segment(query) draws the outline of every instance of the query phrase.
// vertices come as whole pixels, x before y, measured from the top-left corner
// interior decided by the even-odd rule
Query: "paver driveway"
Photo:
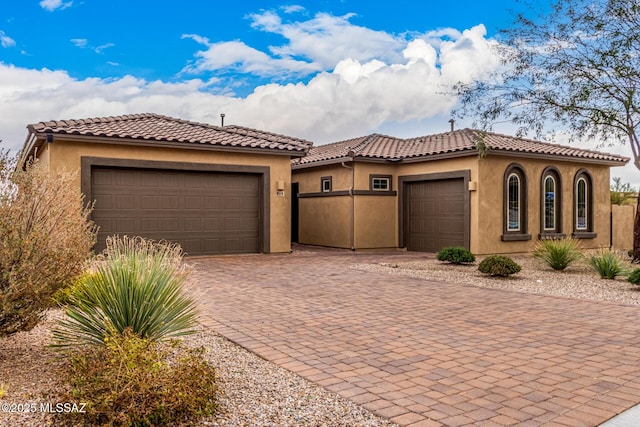
[[[265,358],[402,425],[421,426],[502,425],[542,425],[595,426],[640,401],[640,308],[495,290],[349,269],[350,264],[413,259],[424,255],[405,253],[365,255],[322,250],[282,255],[227,256],[193,259],[198,269],[191,284],[199,294],[207,324],[226,337]]]

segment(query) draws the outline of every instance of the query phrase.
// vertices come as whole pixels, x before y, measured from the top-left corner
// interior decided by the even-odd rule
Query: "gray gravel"
[[[447,282],[463,285],[507,290],[527,293],[557,296],[632,305],[640,305],[640,287],[627,282],[625,277],[619,277],[614,280],[601,279],[597,273],[583,260],[571,265],[564,271],[556,271],[531,256],[516,256],[511,258],[522,266],[522,271],[510,277],[490,277],[479,272],[477,267],[482,258],[478,259],[476,263],[469,265],[453,265],[430,259],[402,263],[356,264],[352,268],[368,271],[374,271]]]

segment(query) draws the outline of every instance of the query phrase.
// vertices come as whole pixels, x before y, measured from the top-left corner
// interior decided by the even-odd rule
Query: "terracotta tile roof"
[[[134,144],[138,141],[152,141],[243,148],[261,150],[272,150],[289,152],[293,155],[304,155],[312,145],[310,141],[238,126],[229,126],[221,127],[178,119],[161,115],[147,113],[75,120],[64,120],[41,122],[27,126],[31,135],[33,133],[40,135],[51,133],[55,135],[73,135],[120,139],[127,140]]]
[[[462,129],[451,132],[406,139],[376,134],[312,148],[306,157],[293,160],[294,166],[304,167],[320,162],[325,163],[349,157],[362,160],[373,159],[396,161],[435,156],[475,155],[477,153],[475,144],[482,135],[485,142],[490,149],[489,153],[494,152],[512,153],[521,155],[544,156],[551,155],[570,159],[623,165],[630,159],[621,156],[600,152],[505,135],[468,129]]]

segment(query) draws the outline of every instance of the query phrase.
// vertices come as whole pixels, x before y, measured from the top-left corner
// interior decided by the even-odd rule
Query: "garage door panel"
[[[107,236],[115,234],[140,235],[149,239],[174,241],[180,243],[184,250],[191,255],[208,254],[258,252],[260,247],[260,179],[258,175],[226,173],[106,168],[92,169],[92,197],[95,201],[95,208],[92,217],[100,227],[96,249],[101,251]]]
[[[411,182],[407,183],[405,187],[406,225],[404,234],[405,238],[405,244],[409,250],[435,252],[446,246],[465,246],[465,229],[467,222],[464,179],[460,178]]]

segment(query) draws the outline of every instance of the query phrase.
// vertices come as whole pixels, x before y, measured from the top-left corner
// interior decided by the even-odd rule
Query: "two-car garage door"
[[[436,252],[444,247],[451,246],[468,247],[469,216],[468,199],[464,178],[456,178],[446,179],[434,179],[404,183],[404,243],[408,250],[430,252]]]
[[[188,255],[260,252],[261,245],[261,187],[259,174],[103,167],[91,167],[91,196],[95,203],[92,218],[100,228],[96,250],[103,249],[106,236],[115,234],[144,237],[156,240],[166,240],[179,243]]]

